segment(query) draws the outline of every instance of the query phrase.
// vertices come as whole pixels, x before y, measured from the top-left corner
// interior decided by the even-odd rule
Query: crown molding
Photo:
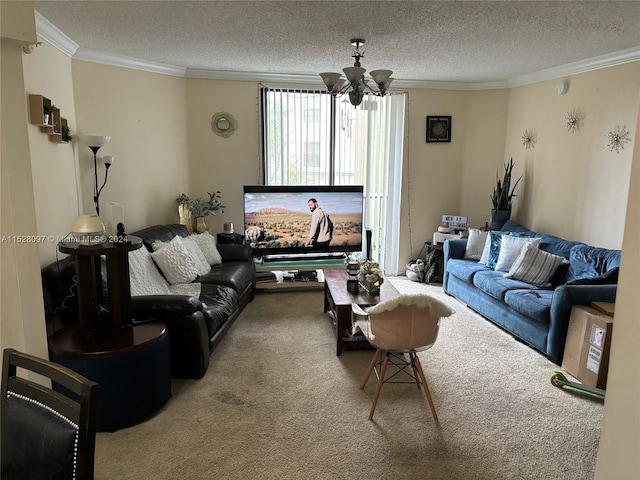
[[[511,78],[507,82],[509,88],[526,85],[588,72],[595,70],[619,65],[636,61],[640,61],[640,46],[639,46],[575,62]]]
[[[36,24],[36,33],[39,38],[50,44],[68,56],[72,58],[79,48],[79,45],[72,40],[44,17],[38,11],[34,11]]]
[[[318,76],[312,75],[252,72],[221,71],[201,69],[193,69],[158,63],[120,55],[111,54],[81,47],[72,40],[35,10],[37,36],[44,40],[70,57],[75,59],[156,73],[189,78],[237,81],[266,82],[307,85],[316,88],[325,88]],[[470,82],[411,80],[396,79],[393,84],[393,88],[456,90],[470,91],[512,88],[569,76],[640,60],[640,46],[588,59],[510,78],[502,81],[484,82]]]
[[[72,57],[74,59],[133,69],[149,72],[181,77],[185,76],[186,68],[142,60],[121,55],[112,54],[86,48],[80,47]]]

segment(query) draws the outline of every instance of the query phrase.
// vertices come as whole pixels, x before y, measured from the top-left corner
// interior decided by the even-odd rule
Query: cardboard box
[[[575,377],[577,377],[581,359],[583,343],[588,322],[589,316],[582,306],[574,306],[571,313],[563,357],[562,368]]]
[[[587,386],[605,389],[607,378],[610,346],[613,327],[613,318],[593,308],[584,306],[573,306],[571,315],[562,366],[582,383]]]
[[[611,340],[613,327],[613,317],[600,314],[592,317],[589,322],[581,356],[581,361],[577,378],[585,385],[602,389],[606,388]]]
[[[590,307],[611,317],[615,316],[614,315],[615,303],[601,302],[592,302]]]

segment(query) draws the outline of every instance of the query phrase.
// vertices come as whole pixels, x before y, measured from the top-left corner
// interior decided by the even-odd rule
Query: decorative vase
[[[185,225],[189,233],[193,233],[193,221],[191,212],[186,205],[178,205],[179,218],[180,224]]]
[[[208,228],[205,219],[205,217],[196,217],[195,222],[193,230],[194,232],[199,234],[208,231]]]
[[[499,231],[502,227],[510,218],[510,212],[507,210],[499,210],[491,209],[491,230],[495,231]]]

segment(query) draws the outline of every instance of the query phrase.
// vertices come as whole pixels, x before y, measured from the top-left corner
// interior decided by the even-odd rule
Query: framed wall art
[[[440,143],[451,142],[451,116],[427,116],[426,137],[426,143],[436,142]]]

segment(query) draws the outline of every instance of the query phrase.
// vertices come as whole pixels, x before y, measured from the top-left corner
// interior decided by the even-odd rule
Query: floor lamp
[[[109,155],[105,155],[103,158],[103,162],[105,166],[105,176],[102,186],[98,187],[97,156],[98,150],[109,141],[111,137],[108,136],[79,135],[79,141],[89,147],[93,153],[94,159],[94,195],[93,197],[97,215],[100,216],[99,196],[107,181],[109,169],[115,160],[113,156]]]

